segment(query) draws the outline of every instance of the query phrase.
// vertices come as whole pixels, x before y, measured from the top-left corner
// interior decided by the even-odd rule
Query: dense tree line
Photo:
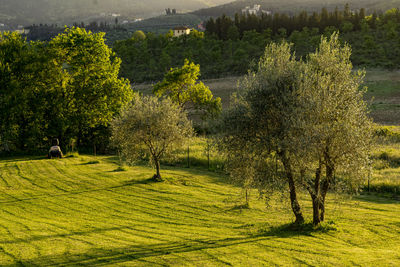
[[[98,22],[97,21],[93,21],[86,25],[83,21],[79,23],[75,22],[73,23],[73,27],[78,27],[83,28],[87,31],[96,32],[105,32],[107,36],[106,40],[108,44],[112,43],[116,40],[114,36],[117,35],[122,35],[125,39],[127,36],[127,29],[123,28],[120,24],[111,24],[106,21],[102,21]],[[49,41],[60,33],[64,32],[65,28],[55,24],[47,25],[49,24],[34,24],[25,28],[30,31],[25,35],[28,41]]]
[[[202,66],[201,78],[214,78],[231,75],[241,75],[254,66],[256,61],[262,54],[267,44],[285,39],[292,43],[297,57],[302,57],[315,50],[322,35],[328,36],[336,30],[340,31],[340,41],[349,43],[353,50],[351,57],[353,64],[357,66],[395,68],[400,68],[400,13],[398,9],[393,9],[381,14],[376,13],[366,16],[363,10],[352,12],[348,6],[342,11],[328,12],[324,9],[321,13],[314,13],[310,15],[304,12],[292,17],[282,14],[275,14],[271,16],[237,16],[233,19],[223,16],[207,23],[207,31],[203,33],[194,30],[190,35],[174,38],[172,33],[157,35],[151,33],[145,34],[145,38],[132,38],[115,42],[114,49],[122,60],[121,75],[135,82],[154,81],[161,80],[166,70],[182,65],[186,58]]]
[[[7,32],[0,35],[0,150],[13,151],[37,151],[48,147],[52,138],[58,138],[63,146],[71,145],[84,146],[107,143],[109,135],[107,127],[114,115],[131,99],[132,91],[128,81],[118,77],[121,60],[115,56],[111,50],[104,42],[104,33],[91,33],[79,28],[70,28],[48,42],[27,42],[20,34]]]
[[[334,27],[337,29],[341,29],[345,28],[346,31],[360,31],[362,22],[366,17],[365,9],[352,11],[348,3],[342,11],[337,8],[332,12],[328,12],[327,8],[322,8],[321,13],[315,12],[311,14],[304,11],[292,16],[285,13],[263,14],[260,16],[254,15],[236,14],[234,19],[224,15],[220,16],[215,20],[211,17],[206,23],[206,34],[215,35],[220,39],[226,40],[232,38],[232,32],[235,31],[239,32],[239,37],[243,36],[245,31],[254,30],[260,33],[266,30],[270,30],[273,35],[280,34],[284,34],[288,36],[295,31],[300,31],[304,28],[318,28],[320,33],[323,33],[326,27]],[[380,18],[375,11],[366,21],[370,27],[375,29],[377,24],[377,20],[383,19],[381,14]],[[400,17],[396,17],[398,22]]]

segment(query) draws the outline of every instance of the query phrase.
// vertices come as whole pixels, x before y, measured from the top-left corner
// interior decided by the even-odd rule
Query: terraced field
[[[391,266],[400,265],[400,201],[365,195],[350,199],[340,196],[331,197],[328,202],[327,223],[317,230],[306,226],[299,231],[295,231],[289,226],[293,218],[285,201],[281,202],[278,197],[273,198],[269,208],[252,192],[250,208],[242,208],[243,194],[242,190],[227,183],[226,177],[201,170],[179,168],[163,169],[165,182],[155,184],[148,179],[154,172],[146,166],[131,167],[121,171],[113,157],[98,157],[81,156],[55,160],[25,157],[0,160],[0,266],[45,266],[86,265],[155,266],[162,265],[217,266],[306,265],[323,266],[336,265]],[[311,215],[309,199],[303,196],[302,203],[306,208],[306,214]]]

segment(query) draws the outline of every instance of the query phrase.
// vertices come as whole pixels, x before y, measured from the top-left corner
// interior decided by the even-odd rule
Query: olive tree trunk
[[[281,158],[284,166],[286,177],[288,181],[290,194],[291,207],[296,219],[294,223],[300,224],[304,222],[304,218],[301,209],[301,207],[298,201],[297,196],[296,187],[292,170],[289,160],[285,157],[284,153],[280,153]]]
[[[154,180],[158,181],[162,181],[162,179],[160,171],[160,161],[157,157],[153,156],[153,161],[156,169],[156,173],[153,177]]]
[[[334,168],[327,166],[326,169],[326,179],[322,184],[321,195],[320,214],[320,220],[323,221],[324,221],[325,217],[325,201],[326,195],[329,189],[330,185],[334,179]]]

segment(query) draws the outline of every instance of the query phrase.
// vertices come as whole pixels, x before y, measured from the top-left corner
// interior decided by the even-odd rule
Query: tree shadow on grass
[[[328,221],[321,224],[315,227],[311,222],[307,223],[300,224],[292,223],[285,224],[278,226],[270,227],[266,229],[261,229],[257,232],[256,236],[274,236],[284,238],[289,238],[295,236],[311,236],[317,233],[326,233],[332,231],[337,231],[337,228],[333,221]]]
[[[92,160],[94,161],[90,161],[83,163],[79,164],[81,165],[91,165],[98,164],[101,162],[98,160]]]
[[[80,190],[64,191],[57,193],[52,193],[38,194],[28,197],[21,197],[19,198],[15,197],[11,200],[0,201],[0,204],[6,204],[22,202],[35,200],[42,199],[46,199],[50,197],[55,197],[68,196],[85,194],[89,193],[98,192],[104,191],[105,192],[116,189],[142,184],[146,184],[157,183],[153,178],[147,178],[149,179],[137,180],[135,179],[123,182],[119,184],[103,187],[97,187],[86,189]]]
[[[273,227],[266,231],[257,234],[240,237],[216,239],[190,239],[179,242],[168,242],[146,245],[136,245],[117,248],[94,248],[82,253],[72,254],[60,254],[56,255],[42,256],[29,260],[20,259],[18,263],[23,266],[92,266],[121,264],[134,261],[142,261],[148,257],[156,257],[182,253],[198,251],[206,249],[215,249],[232,246],[268,240],[274,237],[280,237],[287,238],[302,235],[311,236],[313,233],[331,231],[327,229],[317,229],[310,224],[304,224],[300,225],[292,224],[285,224],[277,227]],[[89,235],[92,233],[99,233],[111,230],[117,230],[134,227],[134,225],[128,226],[99,229],[95,229],[83,232],[74,232],[67,234],[62,234],[51,236],[41,236],[30,238],[26,240],[17,240],[10,243],[15,243],[28,242],[50,238],[60,238],[78,235]],[[226,265],[231,265],[227,261]],[[14,264],[7,266],[16,266]]]
[[[158,180],[153,177],[150,178],[141,180],[134,179],[130,180],[124,182],[123,185],[128,186],[142,184],[148,184],[159,183],[163,181]]]
[[[354,200],[359,201],[372,203],[383,204],[399,204],[400,202],[400,195],[396,195],[388,193],[389,194],[376,193],[372,192],[370,193],[366,192],[362,194],[354,197],[353,198]]]
[[[178,171],[183,173],[183,177],[190,179],[190,176],[205,175],[213,180],[211,181],[215,183],[226,184],[232,184],[232,183],[228,175],[220,172],[211,171],[206,168],[196,167],[186,168],[188,167],[176,166],[162,164],[161,169],[161,173],[163,176],[166,172],[173,171],[171,172]],[[120,166],[119,156],[109,156],[102,158],[102,162],[106,162]],[[148,161],[145,160],[137,162],[130,167],[134,168],[135,166],[151,168]]]
[[[0,163],[10,163],[30,161],[48,160],[48,159],[47,155],[43,156],[16,156],[4,157],[0,157]]]
[[[213,249],[249,243],[269,239],[266,237],[240,237],[238,238],[212,239],[203,239],[187,240],[183,242],[170,242],[148,245],[138,245],[119,248],[112,248],[108,249],[102,248],[91,249],[83,253],[75,254],[64,254],[47,256],[43,256],[27,261],[21,260],[18,262],[22,265],[29,266],[85,266],[90,266],[109,265],[125,263],[132,261],[139,261],[149,257],[155,257],[203,250],[206,249]],[[7,266],[16,266],[14,264]]]

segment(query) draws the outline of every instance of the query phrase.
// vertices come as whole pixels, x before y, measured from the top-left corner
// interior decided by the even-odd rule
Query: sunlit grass
[[[339,265],[360,265],[395,266],[400,264],[400,203],[394,200],[367,195],[350,199],[340,195],[329,197],[327,207],[327,222],[317,229],[308,224],[296,229],[292,225],[293,217],[285,197],[274,196],[268,209],[255,192],[251,192],[250,207],[244,207],[244,198],[242,189],[229,185],[227,176],[195,168],[180,168],[163,166],[162,173],[165,181],[160,183],[151,181],[154,170],[145,166],[121,167],[116,156],[82,156],[51,160],[26,157],[0,160],[0,266],[24,265],[28,266],[87,265],[138,266],[161,265],[219,266],[224,265],[248,266],[283,265]],[[310,222],[311,208],[308,196],[301,194],[301,201]],[[99,163],[86,164],[95,161]]]

